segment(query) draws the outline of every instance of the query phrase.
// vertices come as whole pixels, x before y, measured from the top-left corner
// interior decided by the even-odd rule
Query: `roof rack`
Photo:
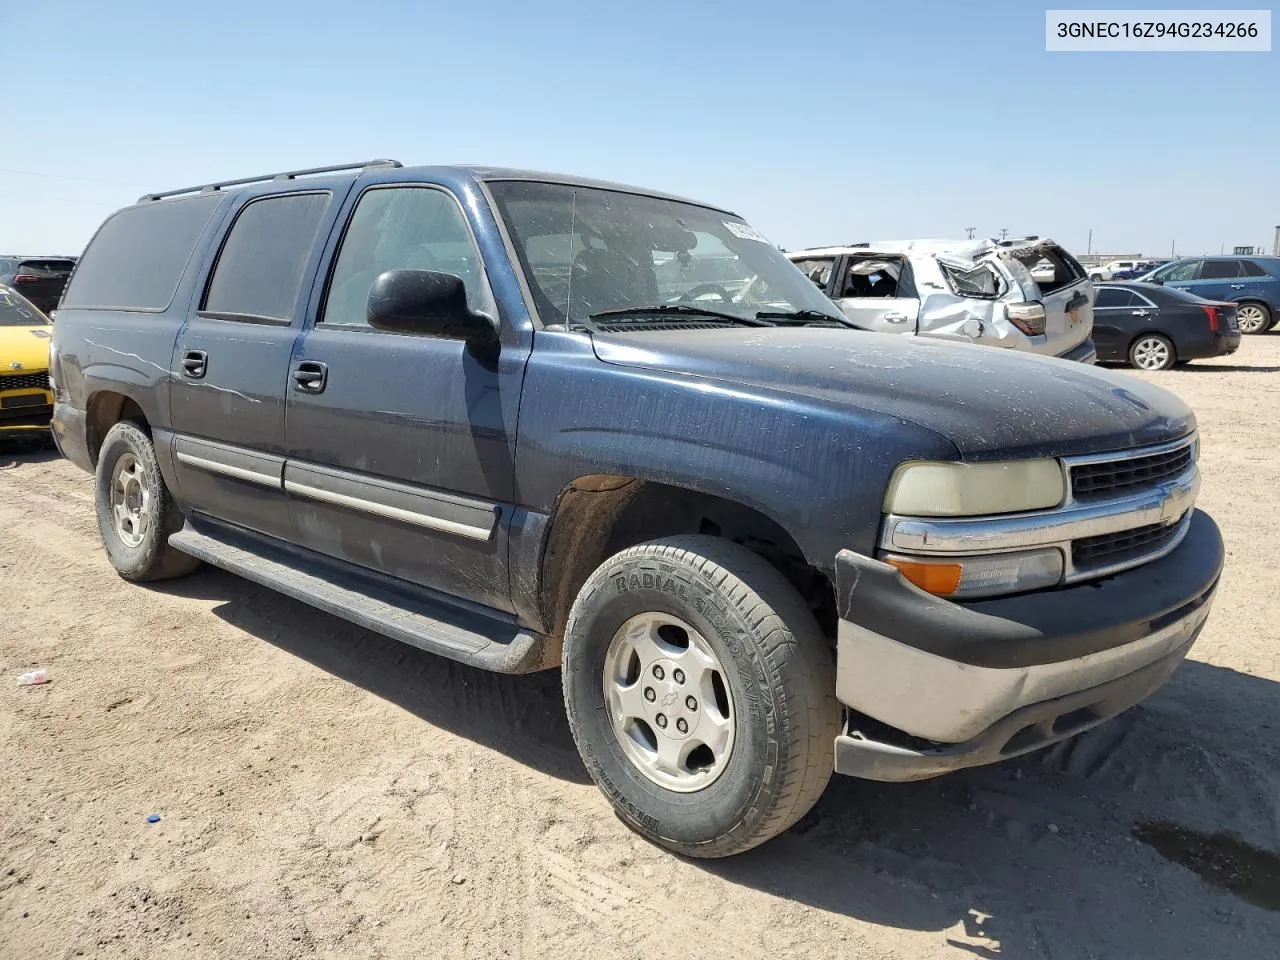
[[[399,161],[388,159],[375,159],[369,161],[295,170],[224,181],[163,192],[146,194],[136,202],[140,203],[192,193],[211,193],[229,187],[268,181],[283,181],[292,180],[298,177],[351,170],[360,170],[372,167],[388,167],[399,168],[403,166]]]

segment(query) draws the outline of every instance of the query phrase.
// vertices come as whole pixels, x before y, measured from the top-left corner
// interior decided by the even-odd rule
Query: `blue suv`
[[[1180,259],[1159,268],[1139,279],[1144,281],[1181,289],[1205,299],[1236,303],[1239,328],[1244,334],[1259,334],[1270,330],[1280,319],[1280,256],[1218,256]]]

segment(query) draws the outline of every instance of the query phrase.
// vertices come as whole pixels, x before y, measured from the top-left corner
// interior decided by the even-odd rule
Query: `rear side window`
[[[1250,276],[1255,277],[1268,275],[1264,269],[1254,261],[1240,261],[1240,264],[1243,276]]]
[[[74,262],[66,260],[25,260],[19,264],[16,271],[17,275],[25,275],[41,279],[54,279],[65,278],[72,270]]]
[[[127,208],[110,217],[99,230],[81,259],[62,301],[62,309],[109,309],[158,312],[165,310],[171,303],[186,265],[200,237],[222,197],[217,194],[166,201],[157,201]]]
[[[1227,260],[1225,261],[1205,261],[1198,279],[1204,280],[1235,278],[1241,276],[1241,261]]]
[[[239,213],[219,254],[201,309],[205,313],[232,319],[288,321],[292,317],[305,270],[330,198],[329,193],[306,193],[273,197],[250,202]]]
[[[1139,300],[1131,291],[1114,288],[1104,287],[1099,290],[1095,306],[1099,308],[1124,307],[1139,304]]]

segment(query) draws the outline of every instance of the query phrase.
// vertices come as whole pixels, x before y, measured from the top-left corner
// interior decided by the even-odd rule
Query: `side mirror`
[[[493,320],[484,314],[472,310],[468,304],[464,282],[456,275],[432,271],[409,269],[395,269],[380,274],[372,284],[367,303],[367,318],[371,327],[391,332],[407,333],[461,340],[477,344],[488,344],[497,340],[497,332]]]

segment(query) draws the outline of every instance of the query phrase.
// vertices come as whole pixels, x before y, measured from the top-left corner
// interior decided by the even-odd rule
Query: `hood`
[[[42,326],[0,326],[0,376],[21,372],[35,372],[47,370],[51,327]],[[21,364],[21,371],[13,368],[13,363]]]
[[[733,383],[766,391],[909,420],[949,439],[966,459],[1060,456],[1116,450],[1178,438],[1194,429],[1196,419],[1189,407],[1171,393],[1124,374],[1100,370],[1089,365],[994,348],[886,334],[824,328],[722,329],[592,335],[595,353],[604,362]]]

